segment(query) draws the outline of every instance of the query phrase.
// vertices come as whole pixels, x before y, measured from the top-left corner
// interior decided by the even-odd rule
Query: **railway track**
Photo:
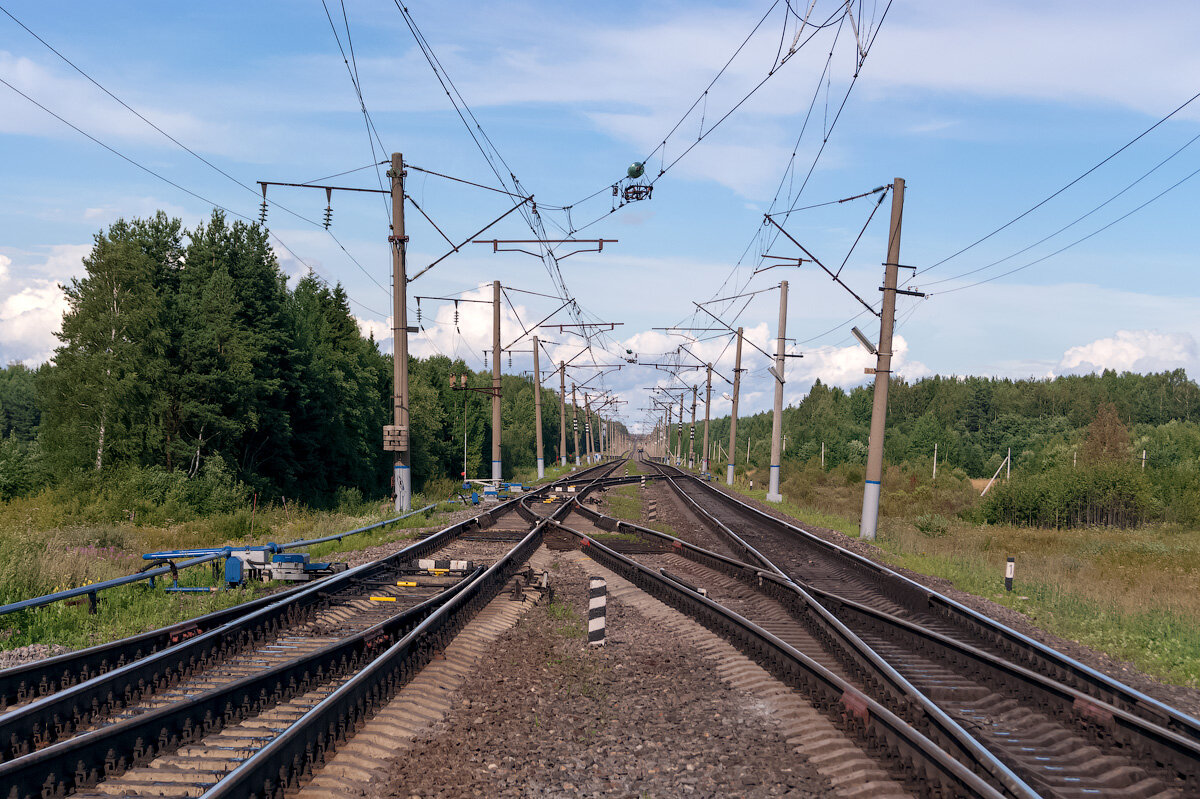
[[[517,499],[423,539],[392,556],[271,598],[126,641],[71,654],[0,677],[16,705],[0,716],[0,782],[7,796],[128,796],[271,795],[283,786],[297,785],[365,721],[371,710],[410,679],[478,609],[509,583],[539,542],[547,520]],[[457,577],[413,573],[416,560],[429,557],[473,560]],[[618,463],[606,463],[571,476],[570,483],[589,484],[611,472]],[[564,512],[573,500],[555,504],[553,512]],[[483,531],[487,541],[462,540]],[[533,493],[553,493],[554,484]]]
[[[769,601],[755,601],[750,592],[739,593],[743,610],[768,613],[774,632],[710,597],[704,596],[677,573],[665,574],[638,561],[642,558],[667,558],[679,570],[684,566],[669,553],[630,557],[574,528],[598,522],[601,529],[619,524],[592,512],[552,522],[558,530],[579,539],[587,557],[658,600],[687,615],[731,643],[794,692],[792,702],[782,701],[785,724],[804,719],[793,732],[799,750],[816,759],[835,751],[838,761],[828,774],[852,776],[838,787],[846,795],[891,795],[896,786],[903,786],[914,796],[954,797],[975,796],[993,799],[1007,795],[988,784],[972,767],[979,765],[968,755],[937,743],[849,681],[844,664],[833,661],[803,628],[787,621]],[[761,680],[751,674],[744,685],[761,687]],[[811,718],[812,709],[823,718]],[[831,720],[840,733],[827,726]]]
[[[833,616],[849,633],[824,636],[823,643],[841,648],[843,662],[876,656],[909,687],[896,691],[897,680],[874,677],[859,668],[856,673],[882,688],[893,709],[904,693],[943,712],[968,737],[994,755],[1018,780],[995,781],[1003,772],[991,770],[992,782],[1012,793],[1022,786],[1036,795],[1061,797],[1098,796],[1176,797],[1200,793],[1200,748],[1195,721],[886,569],[753,508],[677,470],[660,468],[669,486],[746,561],[738,566],[682,549],[693,558],[703,558],[746,581],[753,574],[760,584],[788,583]],[[672,561],[682,578],[702,579],[695,567]],[[794,602],[790,612],[812,621],[812,607],[802,613]]]

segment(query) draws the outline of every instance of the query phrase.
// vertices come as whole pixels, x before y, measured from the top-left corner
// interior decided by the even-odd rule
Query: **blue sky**
[[[681,339],[651,329],[671,325],[708,326],[691,303],[790,282],[789,351],[787,398],[796,402],[816,378],[847,387],[860,384],[872,359],[849,338],[852,323],[876,338],[878,323],[810,264],[753,274],[764,241],[773,255],[797,254],[786,239],[757,237],[795,146],[795,175],[804,176],[828,136],[796,206],[860,194],[901,175],[908,184],[900,261],[927,268],[1004,224],[1072,181],[1196,93],[1198,6],[1181,2],[1114,3],[1022,2],[986,4],[897,0],[879,25],[885,2],[851,4],[854,23],[800,31],[803,45],[751,97],[656,181],[653,198],[621,209],[578,235],[620,242],[561,261],[562,278],[587,319],[624,323],[596,341],[596,363],[631,349],[645,362],[674,358]],[[794,39],[799,22],[784,3],[445,3],[409,5],[413,17],[500,156],[535,199],[551,236],[611,210],[611,183],[666,139],[647,164],[653,177],[761,80]],[[899,305],[898,371],[913,378],[933,373],[1035,376],[1099,369],[1200,368],[1193,180],[1083,243],[1009,276],[999,274],[1042,257],[1122,216],[1200,168],[1199,100],[1075,185],[977,247],[907,281],[932,295]],[[3,6],[107,89],[237,181],[305,181],[372,164],[373,156],[350,78],[321,3],[88,4],[8,1]],[[6,16],[0,15],[0,77],[110,147],[205,199],[196,198],[128,164],[0,84],[0,359],[38,363],[51,356],[63,303],[59,284],[79,275],[93,235],[117,219],[165,210],[194,226],[216,203],[255,218],[259,198],[172,143],[107,96]],[[363,95],[384,148],[423,168],[493,185],[498,182],[433,75],[396,6],[373,0],[347,0],[345,7]],[[268,225],[297,257],[278,247],[283,268],[295,277],[309,269],[346,286],[362,323],[390,350],[390,270],[384,202],[373,195],[334,195],[333,235],[273,206]],[[410,285],[410,295],[490,297],[490,280],[542,295],[557,293],[540,259],[471,245]],[[461,240],[507,209],[505,197],[413,171],[407,190],[453,240]],[[413,352],[459,354],[480,367],[490,334],[489,307],[464,303],[456,328],[451,305],[424,301]],[[865,199],[791,214],[786,229],[830,266],[841,264],[875,201]],[[841,276],[869,302],[877,301],[888,219],[886,201],[848,260]],[[777,294],[764,291],[748,305],[712,305],[768,350],[775,329]],[[628,422],[644,419],[646,386],[671,380],[665,373],[629,366],[598,379],[623,398]],[[550,298],[513,291],[505,308],[505,344],[559,304]],[[409,206],[410,270],[442,256],[446,242]],[[767,361],[747,348],[746,407],[769,407]],[[310,219],[322,218],[323,192],[271,189],[270,198]],[[688,346],[728,376],[733,351],[718,339]],[[835,127],[829,128],[856,66],[855,26],[863,43],[875,37]],[[486,235],[529,239],[530,230],[516,213]],[[580,349],[571,335],[545,332],[557,359]],[[837,0],[817,0],[810,20],[840,19]],[[378,186],[369,169],[334,179],[339,185]],[[1141,179],[1138,183],[1062,234],[1035,244]],[[761,18],[763,23],[704,96],[703,91]],[[341,3],[329,3],[343,47],[347,43]],[[529,370],[529,355],[517,352],[511,371]],[[978,275],[950,280],[1029,248]]]

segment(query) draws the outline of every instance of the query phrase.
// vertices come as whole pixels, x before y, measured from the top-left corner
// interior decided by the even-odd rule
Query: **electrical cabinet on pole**
[[[767,501],[778,503],[783,501],[779,488],[781,465],[781,445],[786,333],[786,323],[788,288],[787,280],[780,283],[780,302],[776,361],[774,369],[775,384],[774,409],[772,427],[771,460],[768,491],[766,497]]]
[[[535,414],[536,448],[537,475],[539,480],[545,478],[545,466],[542,421],[542,402],[538,338],[535,334],[532,338],[534,385]]]
[[[712,380],[712,364],[708,362],[706,376],[706,394],[704,427],[702,453],[702,472],[706,475],[710,473],[709,429],[711,406]]]
[[[874,394],[860,528],[860,537],[869,540],[875,539],[878,519],[888,392],[890,379],[894,320],[896,301],[903,205],[905,184],[902,178],[894,178],[892,204],[880,323],[880,335],[877,351],[877,364],[875,369]]]
[[[693,400],[691,408],[691,423],[689,429],[689,449],[688,466],[689,470],[694,470],[695,466],[695,430],[697,403],[698,386],[693,384]]]
[[[566,424],[565,401],[565,362],[560,361],[560,446],[559,450],[560,456],[560,467],[567,467]]]
[[[502,477],[501,444],[501,335],[501,283],[497,279],[493,284],[494,293],[493,306],[493,323],[494,353],[492,369],[492,478],[498,485]]]
[[[412,480],[410,462],[409,428],[408,331],[406,305],[407,294],[406,249],[408,238],[405,231],[404,210],[404,165],[401,153],[392,153],[388,175],[391,179],[392,231],[388,241],[391,246],[393,273],[393,424],[384,428],[384,448],[395,453],[393,465],[394,475],[395,511],[400,512],[411,511]]]
[[[737,332],[735,363],[731,407],[730,435],[728,451],[729,461],[727,467],[727,485],[734,485],[735,473],[736,437],[740,383],[742,370],[741,361],[742,357],[743,327],[738,327]]]
[[[579,411],[576,394],[576,387],[573,383],[572,388],[573,424],[574,452],[575,465],[578,467],[580,463],[579,436]]]

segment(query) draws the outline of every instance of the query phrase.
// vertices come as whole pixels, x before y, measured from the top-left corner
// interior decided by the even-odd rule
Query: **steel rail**
[[[117,710],[145,692],[145,686],[174,681],[195,663],[218,662],[246,649],[288,619],[312,612],[332,593],[369,578],[395,564],[421,557],[439,548],[475,526],[489,527],[497,516],[519,510],[519,497],[448,527],[389,556],[312,583],[181,624],[41,662],[0,671],[0,683],[5,701],[22,701],[35,692],[40,698],[0,716],[0,763],[12,759],[23,750],[58,739],[83,726],[103,708]],[[558,483],[549,483],[529,493],[531,497],[548,492]],[[602,463],[583,472],[595,471],[611,465]]]
[[[894,775],[908,782],[918,776],[936,783],[950,795],[987,797],[997,799],[1005,795],[889,709],[809,657],[751,621],[722,605],[662,576],[583,533],[556,522],[557,527],[582,539],[581,549],[586,555],[653,596],[689,616],[732,643],[782,681],[801,692],[840,727],[871,748],[883,749],[907,764],[909,770],[902,772],[889,764]]]
[[[48,788],[52,796],[95,786],[102,778],[122,773],[129,767],[147,763],[156,756],[193,741],[222,726],[263,711],[336,676],[354,671],[399,630],[408,628],[436,608],[460,594],[465,581],[384,622],[315,651],[197,695],[23,755],[0,766],[0,785],[9,786],[9,796],[19,799],[44,795]]]
[[[706,567],[733,577],[751,588],[785,604],[797,619],[831,644],[831,653],[852,670],[861,675],[863,688],[877,687],[886,697],[888,706],[928,737],[966,762],[973,764],[975,773],[985,779],[992,779],[1005,796],[1034,799],[1040,795],[993,753],[877,653],[813,596],[807,588],[773,571],[728,557],[667,534],[579,506],[576,511],[603,529],[627,529],[637,536],[664,542],[675,552]]]
[[[34,696],[46,696],[62,687],[68,687],[109,671],[146,653],[152,653],[223,625],[236,618],[256,611],[294,595],[309,586],[301,585],[205,615],[115,641],[0,670],[0,713],[11,704],[22,702]]]
[[[1200,795],[1200,743],[1045,676],[958,640],[858,602],[818,589],[812,589],[813,594],[823,599],[842,613],[855,615],[865,624],[880,630],[892,638],[903,637],[923,651],[940,650],[943,658],[964,665],[972,672],[989,674],[989,682],[1004,684],[1066,722],[1084,725],[1089,735],[1106,747],[1128,748],[1145,754],[1137,760],[1150,771],[1147,757],[1152,758],[1168,784],[1181,781],[1184,795]]]
[[[32,696],[43,697],[97,677],[129,663],[210,631],[278,602],[287,601],[312,587],[314,583],[293,588],[179,623],[43,660],[0,670],[0,711],[17,702],[23,702]],[[587,473],[608,464],[600,464],[537,487],[530,494],[545,493],[560,483],[587,480]],[[478,518],[489,522],[512,503],[505,503],[458,524],[462,531]],[[348,535],[397,521],[391,519],[341,534]],[[327,590],[340,582],[327,580],[321,583]],[[362,566],[335,576],[344,578],[349,572],[362,573]],[[339,536],[327,536],[306,542],[311,543],[334,539]],[[0,748],[10,744],[10,739],[0,736]],[[0,749],[0,762],[6,759],[4,750]],[[101,696],[114,686],[108,686]],[[0,715],[0,724],[6,718]]]
[[[1151,723],[1200,742],[1200,720],[1143,693],[991,618],[866,557],[825,540],[799,527],[770,515],[695,477],[679,471],[679,475],[721,501],[810,544],[860,569],[874,573],[885,580],[896,597],[903,603],[925,608],[966,628],[982,639],[992,642],[1023,665],[1061,682],[1074,683],[1073,687],[1094,698],[1140,717]]]
[[[204,793],[205,799],[273,797],[278,789],[294,790],[370,717],[423,669],[436,652],[442,651],[470,618],[492,599],[540,544],[546,525],[578,503],[575,495],[547,517],[538,516],[524,504],[528,497],[520,498],[518,507],[537,520],[524,539],[455,597],[441,607],[325,699],[312,708],[283,732]],[[615,468],[621,461],[614,461],[592,468]]]
[[[60,689],[0,716],[0,763],[20,756],[22,751],[59,739],[146,695],[148,688],[176,681],[202,664],[219,662],[254,645],[282,625],[303,618],[321,605],[333,593],[370,578],[392,565],[418,558],[443,546],[477,523],[478,516],[450,526],[391,555],[310,584],[282,599],[236,617],[222,625],[145,656],[134,655],[126,664],[119,661],[108,671]]]
[[[155,567],[134,574],[10,603],[0,606],[0,616],[24,610],[33,609],[69,599],[87,596],[94,605],[98,600],[98,592],[129,584],[156,578],[227,557],[234,547],[213,548],[213,551],[178,563]],[[278,551],[326,542],[384,527],[436,507],[437,502],[425,507],[400,516],[346,532],[320,538],[290,542],[280,545],[273,542],[263,545],[271,551]]]
[[[396,639],[396,631],[416,621],[418,616],[460,596],[462,591],[478,584],[477,578],[460,582],[458,586],[388,620],[307,655],[288,661],[221,687],[23,755],[0,766],[0,784],[11,786],[9,795],[21,799],[49,794],[58,795],[77,788],[93,786],[103,777],[112,776],[194,740],[233,721],[255,714],[311,687],[320,675],[352,673],[368,660],[369,654]],[[444,534],[495,513],[498,508],[440,531]],[[439,537],[440,533],[388,558],[404,555],[412,557],[415,547]],[[519,513],[524,497],[504,504]],[[551,488],[550,484],[526,496],[533,496]],[[585,471],[615,466],[609,462]]]

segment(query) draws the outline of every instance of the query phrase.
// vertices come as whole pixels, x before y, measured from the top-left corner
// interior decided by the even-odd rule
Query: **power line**
[[[346,9],[343,0],[341,4],[347,42],[350,52],[350,60],[348,60],[326,1],[322,0],[322,5],[356,93],[364,120],[369,144],[375,164],[375,171],[379,188],[383,190],[383,182],[378,167],[381,156],[387,152],[380,138],[367,109],[361,88]],[[386,197],[381,197],[387,218],[391,223],[391,207]],[[375,148],[375,141],[378,140],[381,153],[377,154]]]
[[[1048,254],[1021,266],[970,284],[946,290],[938,293],[943,294],[952,293],[976,287],[1002,278],[1031,267],[1057,255],[1099,234],[1145,208],[1170,192],[1187,182],[1200,173],[1200,169],[1197,169],[1167,188],[1128,212],[1086,235]]]
[[[2,12],[83,77],[120,105],[174,144],[205,165],[237,185],[257,196],[255,190],[187,146],[116,95],[31,29],[4,7],[0,6]],[[249,222],[254,220],[205,198],[126,156],[82,130],[6,81],[5,85],[57,119],[111,152],[144,171],[203,202]],[[318,227],[324,227],[321,223],[304,216],[279,203],[272,200],[271,204],[296,218]],[[379,287],[383,288],[348,251],[330,231],[331,237],[339,247],[361,271]],[[316,271],[302,259],[275,234],[270,234],[298,261],[311,271]],[[350,298],[363,309],[379,314],[367,306]]]
[[[79,127],[52,110],[1,77],[0,82],[25,99],[76,132],[138,169],[208,205],[254,225],[255,220],[193,191],[187,188],[119,151]],[[320,273],[315,268],[305,261],[276,234],[268,230],[269,234],[296,260],[311,271]],[[347,291],[347,297],[362,308],[378,315],[382,314],[350,296]]]
[[[1149,170],[1101,203],[1072,221],[1039,240],[1009,255],[985,265],[961,273],[952,277],[944,278],[925,284],[931,286],[953,281],[992,268],[1032,249],[1059,235],[1100,210],[1124,194],[1173,159],[1200,139],[1200,133],[1187,142]]]
[[[917,273],[922,274],[946,263],[996,235],[1043,206],[1112,160],[1170,119],[1200,97],[1200,91],[1106,157],[1034,205],[975,241]]]

